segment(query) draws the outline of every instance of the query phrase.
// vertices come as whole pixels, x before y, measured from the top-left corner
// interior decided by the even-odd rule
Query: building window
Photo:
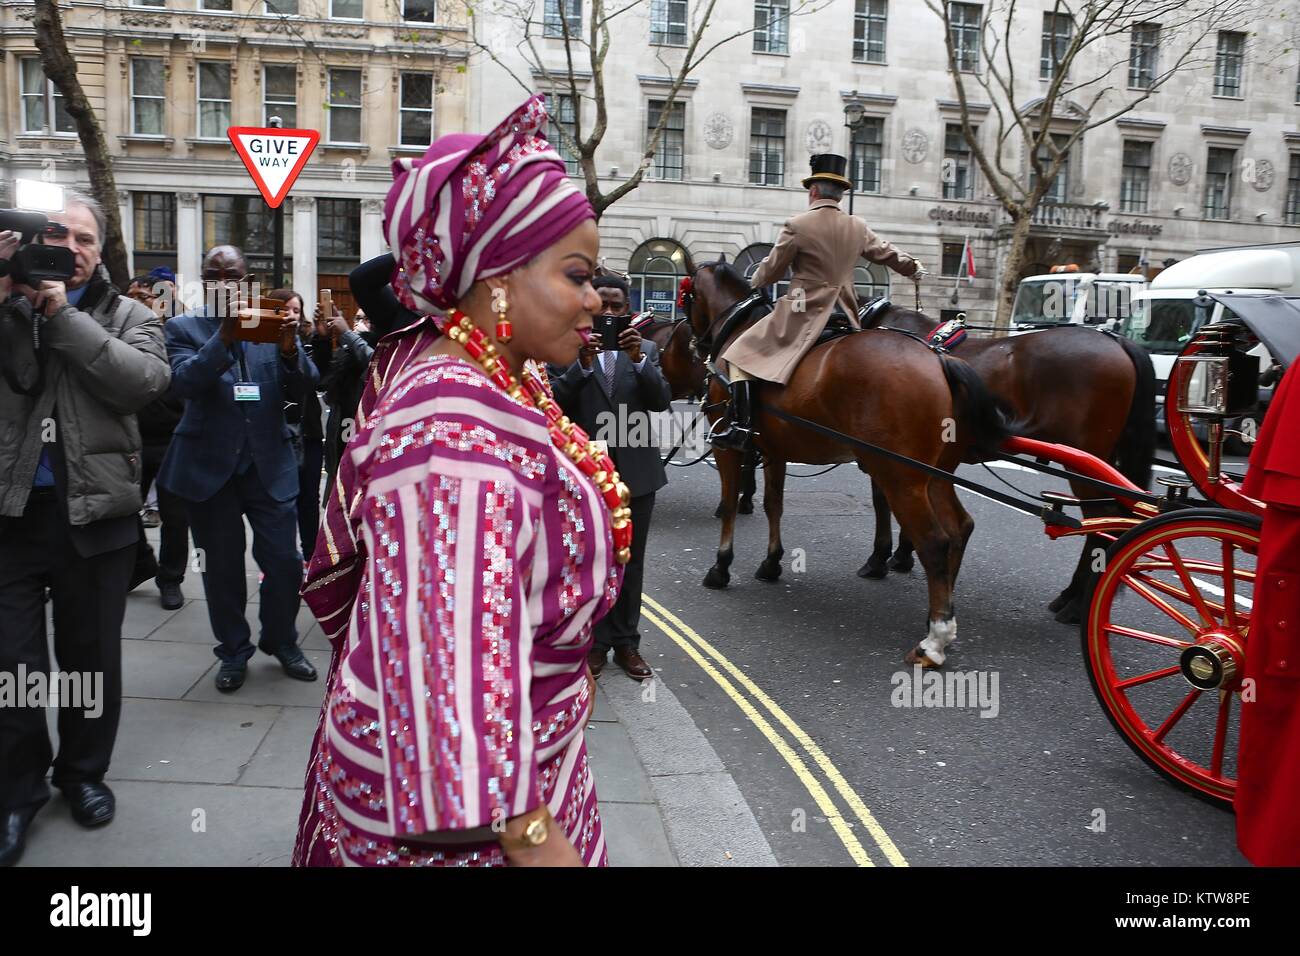
[[[364,19],[364,0],[330,0],[330,19]]]
[[[209,249],[216,245],[231,244],[244,252],[250,272],[268,277],[273,267],[275,213],[268,208],[260,195],[226,195],[206,194],[202,196],[203,248]],[[287,271],[291,263],[293,248],[293,205],[286,202],[284,208],[284,248],[286,271],[285,285],[292,288],[292,279]]]
[[[549,118],[548,122],[547,139],[564,161],[568,175],[577,176],[580,172],[579,158],[571,143],[576,143],[577,135],[577,121],[574,97],[568,94],[547,95],[546,99]],[[569,134],[568,140],[563,139],[559,127]]]
[[[1143,141],[1124,140],[1123,144],[1120,212],[1144,213],[1148,211],[1148,203],[1152,154],[1152,143]]]
[[[942,176],[942,195],[944,199],[974,200],[974,173],[971,148],[963,134],[961,124],[945,124],[945,147]],[[973,135],[979,127],[972,127]]]
[[[687,7],[687,0],[651,0],[651,20],[650,43],[658,45],[672,45],[685,46],[687,35],[686,25]]]
[[[1155,23],[1139,23],[1132,27],[1129,64],[1128,87],[1134,89],[1150,89],[1156,76],[1159,35],[1160,25]]]
[[[1215,67],[1214,96],[1240,97],[1244,54],[1245,34],[1240,32],[1222,31],[1218,35],[1218,43]]]
[[[265,0],[265,12],[269,15],[296,16],[300,14],[299,5],[299,0]]]
[[[263,124],[269,126],[272,115],[280,117],[283,129],[297,128],[296,95],[297,73],[297,65],[264,65],[263,87],[264,105]]]
[[[1064,203],[1069,195],[1069,186],[1071,159],[1067,150],[1054,180],[1043,197],[1043,202]],[[1040,144],[1037,154],[1040,167],[1044,170],[1051,168],[1053,157],[1049,144],[1045,141]],[[1069,138],[1068,134],[1051,133],[1051,139],[1058,152],[1065,151],[1065,145]],[[1036,184],[1037,174],[1031,171],[1031,189]]]
[[[317,257],[345,260],[344,267],[348,272],[359,261],[361,253],[360,243],[361,223],[360,199],[334,199],[318,198],[316,202],[317,222]]]
[[[425,73],[401,73],[400,145],[428,146],[432,141],[433,119],[433,75]]]
[[[564,37],[566,32],[571,37],[580,37],[582,27],[582,13],[581,0],[546,0],[544,10],[544,37]]]
[[[632,295],[631,307],[633,311],[649,311],[661,318],[672,320],[677,318],[676,302],[680,278],[687,274],[688,255],[681,245],[670,239],[652,239],[638,247],[629,261],[629,279]]]
[[[742,272],[746,279],[751,279],[758,266],[771,252],[774,247],[768,243],[756,243],[744,248],[734,261],[735,267]],[[793,276],[792,268],[787,267],[785,274],[774,283],[766,288],[772,290],[773,298],[778,298],[782,296],[788,291],[790,280]]]
[[[870,300],[889,296],[890,282],[887,268],[879,264],[860,259],[854,270],[854,290],[860,307]]]
[[[158,136],[163,134],[165,94],[164,67],[162,58],[132,57],[130,79],[131,86],[132,134]]]
[[[667,180],[682,180],[684,175],[685,103],[679,100],[674,102],[666,120],[654,158],[653,178]],[[661,120],[666,101],[650,100],[647,114],[646,143]]]
[[[783,185],[784,177],[785,124],[786,114],[782,109],[752,108],[749,167],[749,183],[764,185]]]
[[[361,71],[346,69],[330,69],[329,76],[328,141],[335,143],[361,143]]]
[[[877,63],[885,63],[885,51],[887,0],[856,0],[854,27],[853,59],[860,62]]]
[[[129,6],[151,7],[160,8],[165,6],[166,0],[129,0]]]
[[[231,124],[231,68],[229,63],[199,62],[198,67],[198,106],[199,122],[198,137],[203,138],[217,139],[226,137],[226,130]]]
[[[402,0],[402,17],[404,21],[413,22],[432,23],[436,22],[436,0]]]
[[[965,247],[964,242],[946,242],[942,244],[941,271],[942,276],[955,277],[964,274],[963,265],[963,254]]]
[[[855,190],[866,193],[880,193],[881,186],[883,130],[884,120],[879,117],[864,117],[860,124],[851,130],[850,147],[850,179]]]
[[[755,0],[754,11],[754,27],[753,50],[757,52],[784,54],[788,54],[789,0]]]
[[[1300,225],[1300,153],[1292,153],[1289,158],[1289,170],[1284,219],[1287,224]]]
[[[1054,78],[1066,56],[1072,37],[1073,25],[1071,16],[1067,14],[1056,14],[1048,12],[1043,15],[1040,62],[1040,79],[1050,79]]]
[[[1225,220],[1230,218],[1231,208],[1232,173],[1236,151],[1231,149],[1217,148],[1209,148],[1207,157],[1204,211],[1205,218]]]
[[[230,12],[233,8],[232,0],[201,0],[200,5],[201,9],[206,10]]]
[[[51,81],[47,80],[40,59],[35,57],[27,57],[20,60],[20,96],[23,108],[23,131],[38,133],[48,131],[63,133],[75,133],[75,124],[64,106],[63,97]],[[54,117],[53,130],[49,121],[50,116]]]
[[[964,72],[978,72],[980,62],[981,25],[982,5],[978,4],[952,2],[948,4],[951,35],[957,69]]]
[[[174,253],[177,247],[176,232],[176,197],[175,193],[149,192],[135,192],[133,196],[134,238],[134,248],[136,252],[153,253]]]

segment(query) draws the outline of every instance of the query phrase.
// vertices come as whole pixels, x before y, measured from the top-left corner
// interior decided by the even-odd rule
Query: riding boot
[[[755,434],[752,428],[752,381],[746,379],[730,382],[731,399],[723,430],[710,436],[710,443],[716,448],[744,452],[749,449]]]

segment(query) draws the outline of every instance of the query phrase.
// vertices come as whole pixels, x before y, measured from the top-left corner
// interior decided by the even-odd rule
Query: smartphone
[[[320,307],[323,320],[328,323],[333,316],[332,291],[328,289],[320,289],[318,295],[318,300]]]
[[[632,316],[628,314],[620,316],[613,316],[601,315],[595,317],[594,326],[594,331],[600,334],[601,338],[603,351],[619,351],[618,339],[622,332],[631,325]]]
[[[285,318],[285,302],[264,296],[259,299],[256,309],[241,309],[236,326],[236,340],[262,343],[278,343],[280,339],[280,328]]]

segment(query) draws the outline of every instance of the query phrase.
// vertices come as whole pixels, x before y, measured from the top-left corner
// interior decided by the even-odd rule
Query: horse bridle
[[[703,336],[693,334],[690,346],[700,360],[707,364],[716,358],[716,353],[727,340],[736,326],[743,320],[749,309],[766,300],[763,290],[755,290],[747,297],[737,301],[713,319]],[[693,286],[683,290],[681,297],[681,305],[689,321],[694,292]]]

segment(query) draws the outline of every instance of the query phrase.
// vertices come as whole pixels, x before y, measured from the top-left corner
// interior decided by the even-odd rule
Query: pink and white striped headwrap
[[[386,199],[384,230],[399,266],[392,285],[403,304],[419,313],[446,312],[466,294],[475,281],[508,272],[524,264],[595,213],[585,195],[567,175],[564,162],[542,135],[548,117],[542,95],[533,95],[487,135],[455,134],[439,137],[419,159],[401,158],[393,163],[394,183]]]

